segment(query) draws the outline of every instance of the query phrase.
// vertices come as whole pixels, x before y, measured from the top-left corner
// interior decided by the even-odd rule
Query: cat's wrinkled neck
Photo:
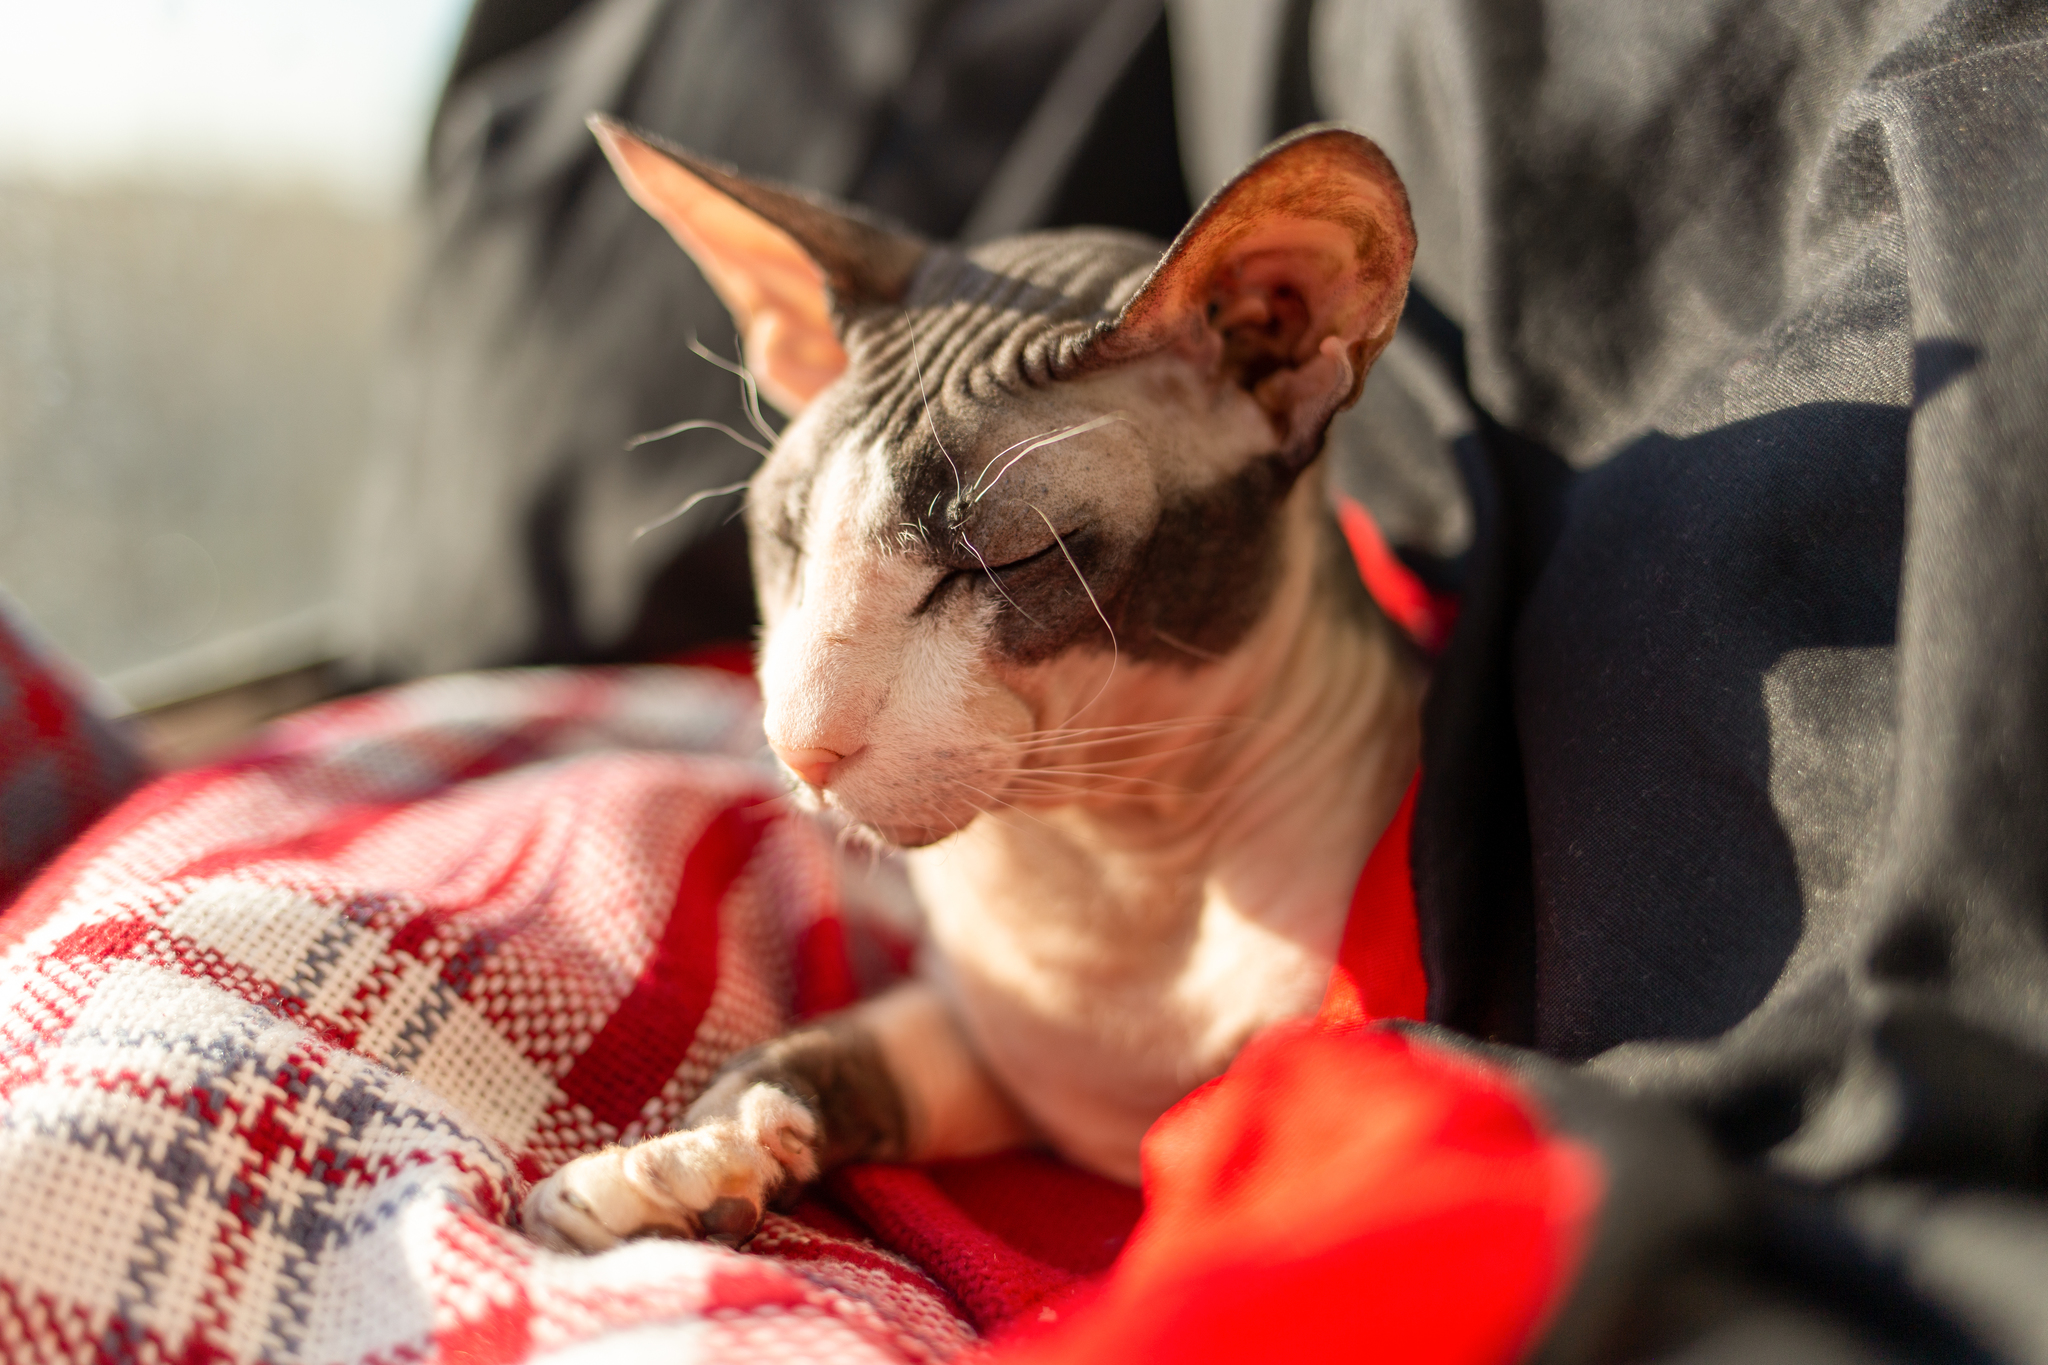
[[[1027,1091],[1047,1071],[1098,1077],[1096,1108],[1124,1104],[1132,1138],[1192,1080],[1219,1073],[1251,1035],[1281,1019],[1312,1014],[1326,989],[1360,870],[1398,806],[1418,762],[1422,668],[1389,624],[1359,599],[1327,537],[1320,488],[1304,488],[1288,507],[1286,567],[1254,630],[1229,655],[1194,669],[1152,664],[1126,669],[1092,701],[1085,689],[1067,705],[1092,709],[1087,722],[1146,735],[1146,762],[1105,766],[1140,783],[1095,782],[1062,802],[996,805],[955,837],[914,852],[909,863],[947,985],[992,1067]],[[1104,1069],[1103,1036],[1119,1039],[1114,1068]]]
[[[1212,864],[1222,851],[1256,847],[1280,830],[1311,831],[1312,843],[1344,842],[1343,830],[1374,821],[1390,785],[1397,799],[1419,757],[1419,703],[1425,680],[1421,666],[1384,618],[1359,602],[1349,564],[1329,553],[1320,488],[1303,488],[1290,498],[1290,556],[1260,624],[1227,657],[1195,668],[1129,668],[1103,709],[1120,717],[1148,715],[1164,724],[1145,751],[1113,766],[1114,778],[1083,786],[1043,811],[1069,836],[1106,855],[1157,857],[1191,867]],[[1162,712],[1161,696],[1187,725],[1176,729]]]

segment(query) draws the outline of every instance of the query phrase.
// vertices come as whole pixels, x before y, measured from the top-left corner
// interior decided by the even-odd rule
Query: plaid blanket
[[[94,828],[0,920],[0,1132],[0,1350],[8,1359],[378,1361],[523,1358],[594,1340],[669,1357],[857,1361],[943,1361],[975,1336],[957,1301],[914,1266],[817,1210],[771,1216],[745,1256],[699,1244],[647,1241],[589,1259],[546,1254],[507,1224],[527,1183],[579,1151],[670,1125],[723,1059],[807,1012],[852,998],[830,843],[816,826],[781,809],[762,768],[752,685],[709,670],[648,669],[455,677],[332,705],[281,724],[238,762],[158,780]]]
[[[9,1361],[946,1361],[988,1340],[1009,1364],[1331,1358],[1370,1343],[1382,1358],[1475,1365],[1517,1355],[1570,1282],[1601,1180],[1585,1150],[1551,1135],[1519,1086],[1498,1072],[1369,1026],[1421,1006],[1404,809],[1362,876],[1321,1024],[1274,1031],[1160,1121],[1147,1138],[1144,1217],[1136,1193],[1032,1151],[923,1167],[854,1164],[766,1223],[745,1250],[650,1239],[587,1258],[545,1252],[512,1226],[529,1183],[578,1152],[667,1128],[726,1057],[809,1013],[846,1004],[907,964],[886,912],[888,882],[849,867],[825,830],[779,802],[750,681],[708,669],[644,668],[456,676],[333,704],[278,724],[244,757],[145,785],[68,847],[0,916],[0,1358]]]

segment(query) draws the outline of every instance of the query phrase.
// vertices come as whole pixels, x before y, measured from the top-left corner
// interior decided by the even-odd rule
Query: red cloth
[[[1411,1365],[1494,1365],[1522,1355],[1570,1279],[1601,1187],[1598,1164],[1584,1149],[1546,1134],[1526,1099],[1505,1075],[1382,1030],[1279,1027],[1251,1043],[1225,1076],[1197,1090],[1153,1127],[1144,1151],[1147,1211],[1110,1277],[1094,1295],[1048,1324],[1030,1324],[995,1358],[1005,1365],[1129,1365],[1133,1361],[1386,1360]]]
[[[1354,500],[1340,495],[1336,500],[1337,517],[1365,585],[1383,611],[1429,654],[1439,653],[1448,642],[1459,604],[1454,596],[1433,592],[1398,559],[1366,509]]]
[[[1362,1024],[1375,1019],[1423,1019],[1427,1008],[1427,982],[1422,966],[1416,906],[1410,873],[1410,844],[1414,808],[1420,774],[1412,781],[1396,813],[1369,856],[1353,894],[1336,963],[1319,1017],[1328,1026]]]
[[[1074,1167],[1043,1151],[1018,1151],[919,1167],[863,1163],[843,1168],[829,1178],[832,1193],[884,1244],[917,1263],[952,1294],[979,1331],[992,1331],[1019,1320],[1032,1320],[1046,1306],[1069,1297],[1111,1266],[1143,1210],[1139,1191]]]

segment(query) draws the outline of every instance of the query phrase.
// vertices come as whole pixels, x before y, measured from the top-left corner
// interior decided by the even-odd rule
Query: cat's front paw
[[[807,1105],[776,1086],[756,1082],[745,1091],[732,1114],[625,1147],[610,1147],[568,1163],[533,1188],[522,1208],[522,1223],[529,1235],[558,1250],[600,1251],[634,1236],[657,1235],[704,1238],[737,1247],[753,1234],[772,1197],[786,1186],[814,1179],[818,1171],[819,1122]]]

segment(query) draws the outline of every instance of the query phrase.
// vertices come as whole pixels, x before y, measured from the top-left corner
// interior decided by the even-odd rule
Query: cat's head
[[[813,196],[761,183],[594,119],[593,126],[628,189],[686,248],[733,313],[760,389],[793,418],[749,487],[746,509],[764,628],[759,660],[769,741],[810,794],[888,840],[909,847],[945,837],[988,808],[1070,798],[1114,764],[1100,747],[1162,718],[1227,707],[1231,687],[1259,673],[1262,622],[1312,578],[1325,514],[1320,491],[1301,476],[1396,327],[1415,245],[1405,194],[1391,164],[1371,141],[1341,128],[1313,129],[1277,144],[1207,203],[1169,248],[1125,233],[1087,229],[1022,235],[964,251],[930,243]]]

